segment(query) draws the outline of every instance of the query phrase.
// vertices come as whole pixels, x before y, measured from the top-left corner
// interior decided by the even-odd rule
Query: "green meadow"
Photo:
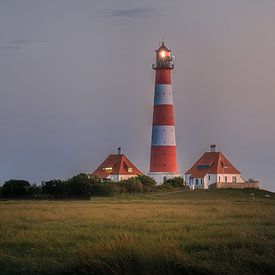
[[[170,274],[275,274],[275,194],[259,190],[217,190],[215,191],[174,191],[170,192],[93,198],[89,201],[31,201],[0,200],[0,274]],[[266,198],[265,194],[270,194],[271,198]],[[255,193],[254,200],[250,193]]]

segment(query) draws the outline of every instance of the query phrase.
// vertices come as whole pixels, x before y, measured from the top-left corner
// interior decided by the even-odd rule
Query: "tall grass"
[[[275,267],[275,202],[273,198],[265,200],[263,192],[257,192],[255,201],[251,199],[249,192],[228,190],[219,192],[186,192],[123,196],[108,198],[97,198],[87,201],[0,201],[0,274],[57,274],[180,274],[273,274]]]

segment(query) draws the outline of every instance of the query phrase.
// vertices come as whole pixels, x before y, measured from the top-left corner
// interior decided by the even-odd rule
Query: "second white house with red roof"
[[[210,145],[210,152],[205,152],[199,159],[190,169],[186,171],[185,175],[185,181],[191,189],[197,189],[220,188],[259,188],[259,182],[247,182],[242,178],[241,174],[232,164],[221,152],[216,152],[216,145]]]

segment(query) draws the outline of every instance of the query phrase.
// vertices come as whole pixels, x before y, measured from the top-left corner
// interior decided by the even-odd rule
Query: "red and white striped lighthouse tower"
[[[159,185],[167,179],[178,176],[178,171],[176,153],[175,125],[174,118],[173,95],[171,81],[171,72],[173,68],[171,51],[162,43],[159,49],[156,50],[156,64],[153,65],[153,69],[156,71],[155,86],[153,120],[151,146],[150,169],[149,176],[153,177]]]

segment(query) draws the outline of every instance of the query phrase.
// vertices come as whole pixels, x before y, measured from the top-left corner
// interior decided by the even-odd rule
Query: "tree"
[[[100,190],[100,181],[98,178],[89,176],[89,175],[81,173],[81,174],[76,175],[71,178],[68,180],[67,189],[68,195],[72,197],[89,197],[93,194],[97,194]]]
[[[19,180],[11,179],[13,180],[6,181],[3,186],[2,189],[2,195],[3,197],[12,198],[25,197],[29,195],[29,190],[31,186],[29,182],[24,180]]]
[[[65,181],[55,179],[45,182],[42,183],[42,193],[48,195],[52,196],[56,198],[65,198],[67,190],[66,189],[67,182]]]

